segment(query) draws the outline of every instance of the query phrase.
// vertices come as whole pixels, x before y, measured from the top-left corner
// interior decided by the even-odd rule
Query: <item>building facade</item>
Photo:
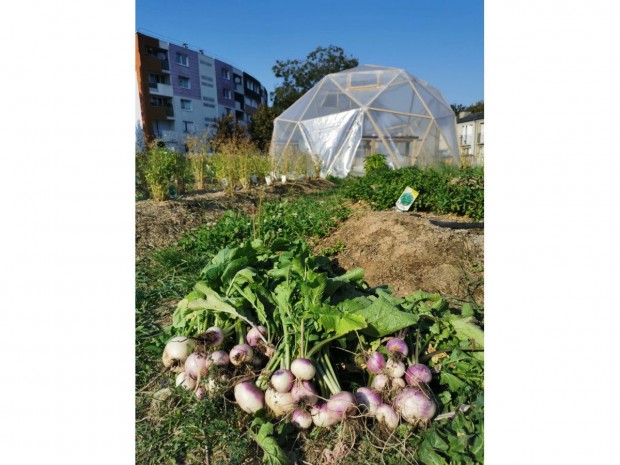
[[[460,112],[457,119],[457,139],[459,147],[461,160],[465,163],[471,165],[480,166],[484,164],[484,112],[474,113],[464,112]]]
[[[249,123],[259,104],[267,104],[267,92],[260,82],[247,73],[219,60],[205,55],[203,51],[190,49],[187,44],[178,45],[136,32],[136,73],[138,94],[137,108],[140,113],[136,127],[141,127],[146,140],[162,140],[168,147],[178,150],[184,150],[185,137],[192,134],[212,133],[217,118],[230,114],[241,124]]]

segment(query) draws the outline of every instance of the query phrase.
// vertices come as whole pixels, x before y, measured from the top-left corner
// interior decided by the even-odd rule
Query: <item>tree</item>
[[[457,117],[461,111],[465,111],[466,109],[466,107],[464,105],[460,104],[450,104],[451,107]]]
[[[472,113],[476,113],[485,111],[484,110],[484,102],[485,101],[481,100],[472,105],[468,106],[466,110],[471,112]]]
[[[278,59],[272,69],[276,77],[283,79],[283,83],[272,92],[274,117],[280,114],[328,74],[341,71],[358,66],[359,62],[357,58],[346,56],[343,49],[333,45],[326,47],[318,47],[307,55],[306,59],[302,61],[295,59],[282,61]]]
[[[249,138],[260,151],[265,152],[268,150],[271,140],[273,129],[273,123],[276,116],[274,109],[264,105],[260,105],[257,112],[252,117],[252,119],[248,127]]]
[[[214,150],[217,152],[222,144],[226,142],[239,140],[246,137],[246,130],[239,122],[235,120],[232,114],[228,114],[216,119],[216,128],[215,133],[210,143]]]

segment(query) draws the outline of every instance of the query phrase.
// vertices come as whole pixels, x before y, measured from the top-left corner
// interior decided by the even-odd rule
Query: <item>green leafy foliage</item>
[[[219,249],[237,243],[250,237],[256,237],[263,240],[268,244],[272,244],[277,240],[288,242],[308,237],[324,237],[341,221],[348,217],[351,210],[343,204],[342,198],[338,195],[325,196],[317,195],[302,197],[293,201],[285,200],[281,202],[266,202],[262,207],[262,215],[253,218],[241,213],[237,213],[230,211],[211,228],[204,227],[191,231],[180,243],[181,247],[188,252],[203,254],[215,254]]]
[[[144,176],[153,200],[165,200],[169,195],[169,184],[182,165],[180,158],[183,156],[164,147],[161,147],[156,144],[151,144],[147,151],[146,160],[144,163]]]
[[[344,184],[344,194],[349,198],[356,201],[363,200],[369,202],[373,209],[381,210],[391,208],[408,185],[420,193],[418,197],[411,207],[411,211],[422,211],[438,213],[451,213],[467,216],[473,220],[481,220],[484,216],[484,179],[482,167],[465,167],[458,169],[447,167],[440,169],[423,169],[416,167],[408,167],[395,170],[374,170],[365,176],[357,178],[346,178]]]
[[[364,169],[367,176],[377,171],[386,170],[390,168],[386,160],[386,156],[380,153],[376,153],[371,155],[364,160]]]

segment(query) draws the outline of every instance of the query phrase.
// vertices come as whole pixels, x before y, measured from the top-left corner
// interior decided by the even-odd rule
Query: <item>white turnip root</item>
[[[303,380],[310,380],[314,377],[316,373],[316,369],[313,364],[311,360],[303,358],[299,358],[294,360],[291,364],[290,370],[294,374],[296,378]]]
[[[240,366],[244,363],[248,363],[252,361],[254,354],[252,347],[247,344],[238,344],[233,347],[230,351],[229,358],[231,363],[236,366]]]
[[[165,367],[169,368],[180,367],[194,350],[196,346],[196,342],[191,338],[184,336],[176,336],[169,341],[166,345],[162,357],[162,361]]]
[[[211,362],[204,353],[196,352],[192,352],[187,358],[184,365],[184,370],[191,378],[195,380],[206,375]]]
[[[314,386],[310,381],[305,381],[298,380],[294,384],[291,390],[292,398],[297,404],[301,404],[309,406],[315,405],[318,400],[318,392]]]
[[[322,402],[317,404],[311,408],[310,413],[313,422],[315,426],[320,427],[328,427],[334,425],[340,421],[340,418],[336,415],[330,412],[327,408],[327,404]]]
[[[234,387],[234,396],[236,401],[241,409],[248,413],[255,413],[264,408],[265,406],[265,396],[263,392],[250,381],[246,381],[238,384]]]
[[[259,345],[259,341],[262,341],[267,335],[267,328],[263,326],[258,326],[250,329],[246,336],[246,341],[251,347],[255,348]]]
[[[380,392],[384,390],[389,384],[389,379],[387,375],[383,374],[377,374],[371,383],[371,387],[375,389]]]
[[[265,393],[265,403],[277,418],[283,416],[294,411],[296,407],[296,404],[291,393],[280,393],[272,388],[268,388]]]
[[[405,341],[399,338],[392,338],[386,343],[386,348],[391,357],[397,360],[401,360],[408,355],[408,347]]]
[[[304,430],[310,428],[313,422],[312,414],[304,410],[298,409],[293,412],[291,419],[291,422],[296,428]]]
[[[328,411],[338,419],[343,419],[357,411],[354,395],[346,391],[342,391],[333,395],[332,395],[326,404]]]
[[[382,373],[385,367],[386,362],[384,357],[381,353],[377,352],[373,352],[366,358],[366,366],[369,372],[374,374],[378,374]]]
[[[436,404],[426,393],[419,389],[412,387],[408,387],[397,395],[394,401],[395,410],[402,416],[404,420],[410,423],[416,424],[421,421],[425,421],[429,420],[435,415],[436,409]]]
[[[409,366],[405,374],[405,379],[408,384],[413,386],[417,386],[421,383],[429,383],[432,379],[432,373],[429,367],[425,365],[421,364],[416,364]]]
[[[393,359],[387,360],[386,366],[384,372],[391,378],[400,378],[404,375],[406,370],[403,362],[397,361]]]
[[[279,369],[274,372],[270,378],[270,382],[272,386],[276,391],[281,393],[290,392],[291,389],[295,380],[295,377],[291,371],[286,369]]]
[[[381,398],[381,394],[376,390],[372,388],[368,387],[360,387],[356,392],[354,397],[357,404],[361,412],[369,416],[374,416],[378,407],[382,402]]]
[[[187,373],[183,371],[178,374],[176,378],[175,384],[177,387],[180,386],[187,390],[194,390],[196,386],[196,380],[191,378]]]
[[[399,416],[393,408],[393,407],[388,404],[383,403],[377,407],[377,410],[375,416],[378,422],[385,424],[388,428],[393,430],[398,426],[399,422]]]

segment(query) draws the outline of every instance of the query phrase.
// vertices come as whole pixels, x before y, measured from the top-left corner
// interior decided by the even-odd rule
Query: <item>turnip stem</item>
[[[318,362],[317,365],[317,372],[319,375],[319,380],[323,381],[328,389],[330,395],[339,392],[336,388],[331,382],[331,381],[324,368],[320,362]],[[329,396],[324,396],[327,397]]]
[[[330,376],[333,383],[339,392],[342,390],[339,384],[338,379],[332,366],[331,361],[326,351],[323,351],[322,355],[322,359],[324,360],[326,371]]]

